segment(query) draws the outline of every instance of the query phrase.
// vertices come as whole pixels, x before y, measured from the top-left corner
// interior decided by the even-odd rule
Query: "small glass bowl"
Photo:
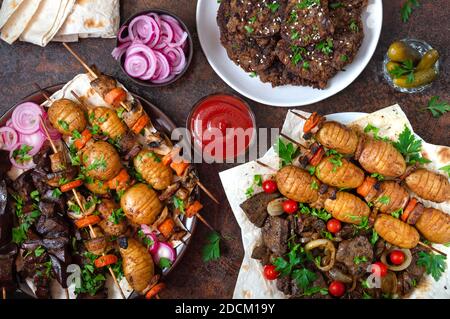
[[[421,92],[430,87],[433,82],[418,87],[412,88],[405,88],[395,85],[387,69],[387,64],[390,60],[386,51],[383,62],[383,75],[386,80],[391,87],[400,92],[405,93],[416,93]],[[432,49],[432,46],[422,40],[405,38],[400,41],[417,50],[422,56],[428,51]],[[438,59],[434,66],[437,75],[439,75],[439,68],[440,60]]]

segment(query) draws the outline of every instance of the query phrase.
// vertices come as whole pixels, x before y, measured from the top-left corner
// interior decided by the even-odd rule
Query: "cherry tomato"
[[[327,229],[329,232],[334,234],[340,231],[341,229],[341,222],[339,220],[332,218],[327,223]]]
[[[328,288],[329,293],[333,296],[338,297],[339,297],[343,296],[346,290],[345,286],[342,282],[338,281],[332,281]]]
[[[298,208],[298,203],[295,201],[290,199],[283,201],[283,208],[284,212],[288,213],[289,214],[293,214],[293,213],[297,212]]]
[[[267,180],[262,183],[262,187],[264,191],[264,192],[269,194],[273,193],[277,191],[277,185],[275,181],[273,180]]]
[[[274,280],[278,278],[279,274],[280,273],[276,271],[276,267],[273,265],[265,265],[264,268],[264,277],[268,280]]]
[[[372,263],[372,267],[371,272],[377,276],[382,277],[386,276],[386,275],[388,271],[387,266],[381,262],[377,262],[373,264]]]
[[[403,252],[399,250],[393,250],[389,255],[390,260],[392,264],[396,265],[400,265],[403,264],[404,260],[405,260],[405,256]]]

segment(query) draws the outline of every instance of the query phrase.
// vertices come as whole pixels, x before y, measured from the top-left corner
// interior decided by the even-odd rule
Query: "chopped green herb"
[[[372,233],[371,237],[370,242],[373,246],[375,245],[379,238],[379,236],[377,232],[373,229],[372,228]]]
[[[266,3],[266,5],[272,12],[273,13],[274,13],[279,9],[280,5],[280,4],[275,1],[271,2],[273,3]]]
[[[433,96],[429,101],[427,107],[422,110],[429,110],[432,114],[433,117],[438,118],[446,113],[450,111],[450,104],[444,101],[440,100],[439,96]]]
[[[297,5],[298,8],[301,9],[306,9],[311,7],[315,5],[319,6],[320,4],[320,0],[301,0]]]
[[[116,112],[119,118],[121,119],[123,118],[123,114],[125,111],[126,110],[122,107],[118,108]]]
[[[179,210],[180,212],[184,214],[185,212],[185,202],[183,200],[176,196],[174,196],[173,199],[174,204],[175,208]]]
[[[333,51],[333,42],[330,38],[325,41],[322,41],[320,42],[315,46],[316,50],[320,51],[326,55],[330,55]]]
[[[314,179],[311,183],[310,187],[312,188],[310,189],[316,190],[320,187],[319,186],[318,184]]]
[[[256,22],[256,19],[258,19],[254,16],[255,17],[251,17],[249,20],[249,23],[254,24],[252,23]]]
[[[249,76],[252,78],[253,78],[257,77],[257,73],[253,71],[254,72],[250,72]]]
[[[162,257],[159,262],[159,267],[163,270],[171,267],[172,265],[172,263],[168,258]]]
[[[398,219],[399,218],[400,218],[403,213],[403,209],[401,208],[398,209],[391,213],[391,217],[392,215],[393,217]]]
[[[348,60],[348,56],[344,54],[340,56],[340,61],[345,62],[349,61]]]
[[[62,192],[58,189],[60,188],[56,188],[54,189],[53,189],[52,193],[52,197],[59,198],[62,194]]]
[[[117,225],[121,222],[120,221],[124,219],[125,217],[125,215],[122,208],[119,208],[112,211],[110,216],[109,217],[109,221],[110,221]]]
[[[281,138],[280,139],[279,137],[274,146],[275,150],[276,154],[277,153],[281,160],[281,165],[284,166],[292,163],[293,159],[297,156],[298,150],[292,143],[287,143],[285,144]]]
[[[385,195],[381,197],[377,200],[377,201],[382,204],[384,205],[388,205],[390,202],[390,197],[386,195]]]
[[[32,160],[32,158],[28,153],[34,148],[25,144],[21,144],[20,148],[14,150],[12,156],[18,163],[25,163],[31,160]]]
[[[306,268],[301,268],[303,269],[296,269],[292,271],[292,277],[296,282],[296,283],[300,288],[305,289],[315,280],[317,279],[317,275],[313,272]]]
[[[320,233],[322,236],[323,237],[330,240],[334,240],[334,237],[330,232],[323,230]]]
[[[44,248],[40,246],[39,246],[34,250],[34,254],[36,257],[40,257],[45,251],[45,248]]]
[[[359,32],[359,27],[356,22],[355,20],[351,20],[349,27],[352,32]]]
[[[430,275],[437,281],[440,279],[446,268],[446,256],[442,255],[438,255],[430,252],[430,253],[419,251],[419,257],[417,261],[417,265],[425,267],[426,273]]]
[[[308,166],[308,171],[310,175],[314,175],[316,171],[316,167],[314,166],[310,166],[309,168]]]
[[[299,210],[301,214],[307,215],[311,215],[316,217],[326,222],[327,221],[332,218],[332,215],[325,210],[324,209],[320,209],[312,208],[302,203],[299,203]]]
[[[255,30],[251,27],[247,25],[244,27],[247,33],[253,33],[254,31]]]
[[[295,40],[299,39],[299,35],[300,36],[298,31],[295,31],[291,33],[291,40]]]
[[[357,265],[358,265],[364,262],[367,262],[368,260],[366,256],[355,256],[353,260],[354,264]]]
[[[415,80],[414,73],[415,69],[414,64],[412,60],[407,60],[398,65],[397,65],[392,69],[388,72],[392,75],[392,77],[396,79],[401,77],[403,76],[407,76],[407,83],[411,83]]]
[[[379,181],[384,181],[385,177],[382,175],[378,173],[374,173],[370,175],[371,177],[375,178]]]
[[[69,125],[66,121],[62,120],[58,120],[57,122],[61,127],[64,131],[68,131],[69,129]]]
[[[310,66],[310,63],[308,61],[304,61],[303,64],[303,69],[308,70],[309,70]]]
[[[418,0],[406,0],[402,6],[401,9],[401,16],[402,20],[404,23],[408,22],[409,19],[412,12],[414,8],[419,7],[419,3]]]
[[[39,202],[40,198],[39,193],[37,190],[35,190],[30,193],[30,197],[35,201]]]
[[[441,170],[448,174],[449,178],[450,176],[450,164],[448,165],[447,165],[443,167],[442,167],[438,169]]]
[[[379,134],[380,129],[377,127],[376,127],[369,123],[364,129],[364,133],[368,133],[372,132],[373,134],[374,139],[379,140],[389,141],[389,139],[385,137],[380,137]]]
[[[319,287],[315,286],[316,287],[309,287],[303,290],[302,296],[311,296],[315,294],[319,293],[322,295],[328,295],[328,289],[323,287]]]
[[[420,153],[422,146],[422,140],[416,139],[414,135],[409,128],[405,125],[404,129],[400,135],[398,141],[393,143],[393,144],[397,149],[405,158],[408,165],[417,163],[422,164],[428,163],[431,161],[422,157]]]

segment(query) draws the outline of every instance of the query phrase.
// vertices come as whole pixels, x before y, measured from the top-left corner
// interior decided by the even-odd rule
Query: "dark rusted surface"
[[[435,119],[427,112],[420,112],[431,96],[437,95],[450,102],[448,58],[450,53],[448,9],[447,0],[425,1],[420,8],[416,9],[408,23],[401,23],[400,12],[401,0],[384,1],[384,17],[382,34],[376,52],[370,63],[354,83],[338,94],[324,101],[301,108],[308,111],[316,110],[324,114],[337,112],[352,111],[372,112],[387,105],[399,103],[408,116],[416,132],[430,143],[450,145],[450,115]],[[198,165],[201,178],[221,201],[220,207],[204,197],[205,207],[202,214],[228,239],[223,241],[223,256],[219,261],[206,264],[202,262],[201,252],[209,230],[199,224],[192,244],[181,262],[167,280],[168,289],[161,294],[166,298],[231,298],[243,254],[240,230],[229,207],[217,173],[233,165]],[[211,69],[200,48],[195,27],[195,17],[196,1],[190,0],[122,1],[122,21],[138,11],[151,8],[162,8],[172,11],[185,21],[194,36],[195,53],[190,69],[182,79],[169,87],[154,89],[140,87],[127,79],[110,55],[116,40],[84,40],[72,46],[90,63],[95,63],[102,70],[116,77],[132,91],[143,96],[158,106],[180,126],[184,126],[187,115],[196,101],[205,95],[220,91],[233,92]],[[45,49],[20,42],[11,47],[2,41],[0,45],[0,55],[2,59],[0,80],[1,112],[3,113],[18,100],[34,91],[32,83],[37,82],[43,87],[67,81],[82,70],[81,66],[70,56],[60,44],[50,44]],[[425,40],[441,52],[441,75],[430,89],[420,94],[410,95],[395,92],[383,81],[381,63],[384,54],[391,42],[406,37],[412,37]],[[258,127],[280,127],[288,110],[262,105],[248,100],[255,114]]]

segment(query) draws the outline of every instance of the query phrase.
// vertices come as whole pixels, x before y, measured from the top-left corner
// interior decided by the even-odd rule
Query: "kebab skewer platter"
[[[370,114],[356,113],[341,113],[324,116],[293,110],[288,113],[279,137],[274,146],[260,159],[219,173],[221,180],[235,216],[241,228],[245,254],[234,292],[235,298],[406,298],[450,298],[450,292],[444,288],[450,285],[449,265],[450,221],[450,184],[449,179],[450,147],[427,144],[414,133],[410,123],[398,104]]]
[[[198,199],[200,183],[194,167],[177,156],[180,150],[164,133],[156,129],[140,101],[114,79],[88,67],[89,74],[80,74],[49,97],[44,91],[45,102],[40,105],[30,102],[21,103],[12,112],[12,116],[1,129],[4,143],[1,152],[9,166],[2,170],[3,185],[0,189],[3,209],[1,213],[1,255],[2,269],[0,282],[4,298],[17,286],[31,295],[40,298],[129,298],[132,294],[150,299],[157,298],[165,286],[161,281],[184,252],[202,205]]]

